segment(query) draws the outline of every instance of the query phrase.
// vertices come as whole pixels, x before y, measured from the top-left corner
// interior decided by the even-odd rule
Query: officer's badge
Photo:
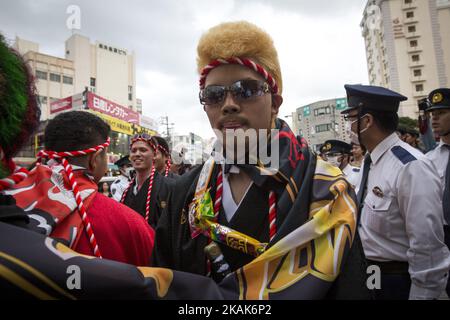
[[[161,200],[160,205],[162,209],[166,208],[167,203],[165,202],[167,201],[162,201]]]
[[[442,94],[438,92],[439,93],[435,93],[432,98],[432,103],[434,104],[439,103],[443,101],[443,96]]]
[[[332,147],[330,143],[327,143],[323,148],[324,151],[327,151],[331,150]]]
[[[376,187],[373,188],[372,192],[378,197],[382,198],[384,197],[384,193],[383,192],[380,188],[376,186]]]

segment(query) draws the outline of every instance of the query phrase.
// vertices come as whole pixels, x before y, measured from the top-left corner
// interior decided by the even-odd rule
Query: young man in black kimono
[[[153,137],[146,134],[140,134],[133,136],[131,141],[129,158],[133,167],[136,172],[135,176],[128,187],[124,192],[122,196],[121,202],[141,214],[152,227],[156,228],[158,220],[166,206],[169,194],[169,188],[168,183],[158,171],[154,160],[157,150],[157,143]]]
[[[245,148],[245,159],[237,159],[236,149],[232,147],[223,152],[227,163],[219,161],[220,157],[212,157],[204,165],[181,177],[177,182],[169,202],[169,207],[158,225],[155,243],[154,265],[204,275],[210,275],[219,282],[228,272],[233,274],[224,281],[235,281],[234,288],[243,299],[276,298],[324,298],[338,274],[355,236],[356,204],[354,192],[340,172],[312,154],[304,139],[295,136],[286,123],[276,117],[282,102],[282,78],[276,50],[269,35],[254,25],[246,22],[223,23],[209,30],[199,41],[197,62],[200,79],[200,101],[218,138],[226,146],[239,140],[226,135],[255,132],[258,139],[270,136],[268,145],[259,142],[256,147],[249,142],[236,145]],[[272,153],[270,161],[264,161],[258,154],[269,149]],[[213,257],[206,254],[211,243],[217,244]],[[258,151],[257,160],[252,157],[254,150]],[[217,267],[214,255],[222,262]]]

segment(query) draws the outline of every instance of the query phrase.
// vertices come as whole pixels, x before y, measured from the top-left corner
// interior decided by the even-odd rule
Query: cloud
[[[283,75],[284,89],[284,103],[280,112],[280,117],[289,114],[297,108],[317,100],[344,96],[343,84],[348,83],[367,83],[367,72],[364,45],[359,26],[365,2],[360,0],[319,1],[281,0],[224,0],[220,1],[202,0],[179,1],[175,0],[153,1],[135,0],[126,2],[118,0],[42,0],[38,1],[17,0],[0,3],[0,31],[10,38],[17,36],[40,43],[41,52],[64,57],[64,42],[72,33],[66,27],[66,8],[70,5],[78,5],[81,10],[81,34],[88,36],[92,42],[101,41],[136,52],[136,67],[137,97],[143,100],[144,114],[156,118],[168,115],[170,122],[174,122],[176,132],[181,133],[195,132],[205,137],[213,135],[206,116],[198,100],[198,77],[196,69],[196,46],[201,34],[211,27],[224,21],[245,20],[255,23],[267,31],[273,38],[278,51]]]

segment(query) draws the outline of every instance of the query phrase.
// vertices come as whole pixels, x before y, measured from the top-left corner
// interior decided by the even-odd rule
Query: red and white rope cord
[[[276,224],[277,213],[276,210],[276,195],[274,191],[270,191],[269,196],[269,233],[270,241],[272,241],[275,236],[277,231]]]
[[[124,191],[121,198],[120,203],[124,203],[126,196],[129,190],[134,184],[136,179],[135,178],[134,176],[133,178],[126,189]]]
[[[223,178],[222,169],[219,169],[218,175],[217,176],[216,187],[216,191],[214,205],[214,211],[215,219],[217,220],[219,214],[222,201],[223,187]]]
[[[169,158],[166,162],[165,176],[166,178],[169,174],[171,166],[171,161]]]
[[[155,172],[155,165],[153,165],[151,171],[150,177],[148,190],[147,194],[146,205],[145,219],[148,223],[149,220],[150,214],[150,201],[153,185],[154,178]]]
[[[276,195],[274,191],[269,192],[269,237],[271,242],[275,236],[277,231],[276,226],[276,220],[277,216],[276,207]],[[214,204],[214,208],[215,220],[217,221],[222,201],[223,189],[223,178],[222,169],[219,170],[216,180],[216,191]],[[211,273],[211,262],[206,258],[206,274],[208,277]],[[211,239],[208,237],[208,244],[211,243]]]
[[[200,89],[204,89],[205,85],[206,78],[210,71],[215,68],[221,65],[234,64],[238,64],[249,68],[262,75],[267,82],[271,88],[272,93],[278,94],[278,85],[273,77],[265,68],[251,60],[246,58],[233,57],[226,59],[218,59],[211,62],[206,66],[202,70],[199,81],[200,85]]]
[[[277,232],[276,223],[277,216],[276,203],[276,195],[274,191],[270,191],[269,196],[269,237],[271,242],[275,236]],[[223,178],[222,171],[220,168],[216,181],[216,192],[214,204],[214,209],[215,219],[217,220],[220,209],[222,203],[223,187]]]
[[[29,172],[27,169],[18,166],[11,160],[9,160],[7,165],[10,170],[13,173],[6,178],[0,179],[0,191],[6,190],[11,188],[22,181],[23,180],[28,176]]]
[[[109,146],[110,142],[110,138],[108,138],[106,142],[98,146],[84,150],[78,151],[63,152],[59,152],[44,150],[40,151],[37,156],[38,160],[38,165],[40,165],[43,159],[55,159],[60,160],[69,179],[70,185],[75,198],[80,215],[86,231],[88,235],[89,241],[92,248],[96,257],[102,258],[95,236],[82,199],[81,194],[79,190],[78,185],[73,174],[73,169],[69,162],[67,161],[66,157],[74,157],[81,156],[96,152],[100,150],[103,150]]]

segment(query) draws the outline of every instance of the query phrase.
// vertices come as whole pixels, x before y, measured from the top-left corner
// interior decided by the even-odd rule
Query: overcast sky
[[[0,31],[11,41],[16,36],[40,43],[40,52],[64,57],[64,42],[72,33],[66,26],[67,17],[66,10],[69,5],[78,5],[81,10],[81,30],[76,32],[91,38],[91,42],[98,40],[134,51],[136,55],[136,73],[137,97],[143,99],[143,113],[155,119],[168,114],[169,121],[175,123],[175,132],[179,134],[194,132],[206,138],[213,135],[206,116],[198,100],[198,76],[196,72],[196,47],[201,34],[214,25],[226,21],[247,20],[256,24],[267,31],[272,36],[279,55],[284,85],[283,92],[284,102],[280,111],[280,118],[290,114],[297,108],[319,100],[346,96],[343,85],[347,83],[368,83],[364,44],[359,25],[366,0],[178,0],[131,0],[127,1],[111,0],[70,1],[62,0],[0,0]]]

